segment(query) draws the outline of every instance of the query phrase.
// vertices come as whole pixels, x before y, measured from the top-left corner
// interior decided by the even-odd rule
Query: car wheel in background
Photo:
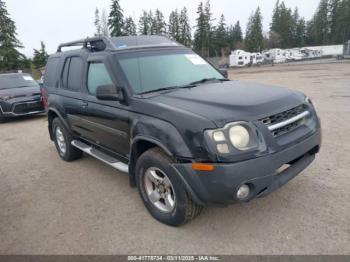
[[[149,212],[154,218],[163,223],[172,226],[180,226],[188,222],[198,216],[202,210],[203,207],[196,204],[190,197],[186,191],[185,186],[177,173],[171,165],[172,161],[160,148],[153,148],[141,155],[136,164],[136,179],[139,192],[144,203]]]
[[[52,129],[55,145],[58,152],[61,158],[65,161],[69,162],[78,159],[82,157],[83,152],[71,145],[71,142],[74,140],[72,136],[67,130],[62,122],[59,118],[55,118],[53,121],[52,125]]]
[[[1,111],[0,113],[0,123],[2,123],[6,122],[6,118],[4,117],[3,116]]]

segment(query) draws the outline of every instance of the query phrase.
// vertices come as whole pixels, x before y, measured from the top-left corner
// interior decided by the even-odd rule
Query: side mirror
[[[99,100],[112,101],[120,101],[124,98],[123,97],[117,90],[117,87],[113,85],[105,85],[101,86],[98,86],[96,90],[96,96]]]
[[[219,69],[219,72],[226,78],[228,78],[228,73],[227,69]]]

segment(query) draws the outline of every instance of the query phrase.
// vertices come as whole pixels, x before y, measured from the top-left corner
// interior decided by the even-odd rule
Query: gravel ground
[[[46,118],[38,117],[15,120],[0,126],[0,254],[204,254],[350,254],[350,181],[349,176],[350,158],[350,63],[334,64],[280,66],[230,71],[230,78],[285,86],[303,91],[312,98],[322,119],[324,140],[322,150],[313,165],[283,188],[266,198],[256,200],[248,204],[233,206],[225,209],[217,208],[207,208],[198,219],[180,228],[175,229],[158,223],[147,213],[136,190],[129,188],[127,176],[118,172],[90,157],[71,163],[61,162],[48,136]]]

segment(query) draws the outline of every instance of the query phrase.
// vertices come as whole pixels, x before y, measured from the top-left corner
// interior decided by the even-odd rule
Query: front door
[[[96,98],[96,90],[98,86],[115,84],[113,85],[117,86],[116,82],[111,76],[111,72],[108,68],[108,62],[101,60],[89,61],[88,64],[86,79],[87,92],[86,99],[88,105],[82,120],[85,129],[88,130],[87,139],[96,144],[117,154],[120,158],[129,159],[130,139],[130,131],[128,107],[116,101],[101,101]]]

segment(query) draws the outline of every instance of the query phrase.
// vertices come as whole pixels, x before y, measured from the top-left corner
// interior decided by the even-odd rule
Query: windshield
[[[156,52],[147,52],[137,53],[132,55],[128,54],[119,55],[118,59],[122,69],[130,85],[135,93],[139,94],[166,88],[170,87],[183,86],[188,85],[191,83],[205,79],[222,79],[223,77],[219,72],[199,56],[190,51],[168,51]]]
[[[0,90],[3,89],[21,88],[24,87],[38,87],[38,85],[35,81],[30,75],[24,74],[9,74],[7,75],[0,75]]]

